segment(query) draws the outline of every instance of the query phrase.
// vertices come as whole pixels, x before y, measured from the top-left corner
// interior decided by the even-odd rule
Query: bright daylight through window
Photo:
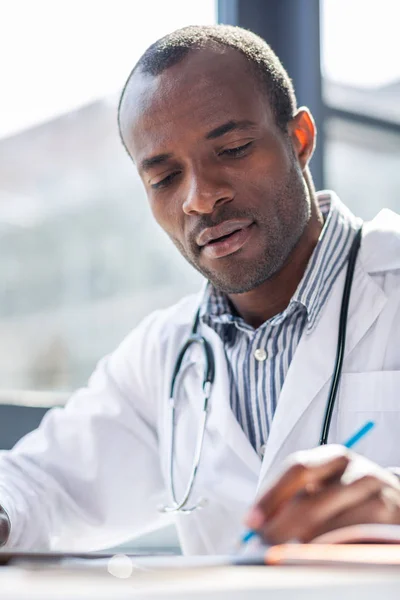
[[[0,298],[0,393],[6,394],[11,390],[45,390],[68,391],[84,384],[99,358],[112,350],[142,317],[153,309],[167,305],[198,286],[199,277],[184,261],[152,220],[140,181],[118,138],[116,116],[118,94],[131,68],[148,45],[162,35],[178,27],[195,23],[214,23],[216,19],[215,1],[189,2],[181,0],[142,2],[126,0],[96,2],[92,0],[25,1],[14,0],[6,3],[0,44],[2,80],[0,108],[0,268],[2,275]]]
[[[326,140],[325,152],[326,186],[333,188],[356,214],[366,219],[372,219],[384,206],[400,212],[400,100],[400,39],[398,33],[398,25],[400,18],[400,2],[396,0],[322,0],[321,40],[322,44],[322,63],[324,79],[324,98],[328,108],[325,126]]]

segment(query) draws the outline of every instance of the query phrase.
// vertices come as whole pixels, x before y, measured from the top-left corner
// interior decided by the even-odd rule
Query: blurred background
[[[250,28],[268,40],[293,78],[299,102],[311,107],[319,129],[317,152],[311,165],[317,188],[332,187],[357,214],[369,220],[384,206],[400,211],[400,13],[399,0],[120,0],[1,0],[0,43],[0,393],[0,448],[8,448],[24,433],[35,426],[49,406],[63,403],[71,391],[84,384],[99,358],[111,351],[145,314],[156,308],[168,305],[200,285],[200,276],[187,265],[151,217],[141,183],[117,136],[116,113],[118,97],[129,71],[147,46],[165,33],[188,24],[230,23]]]

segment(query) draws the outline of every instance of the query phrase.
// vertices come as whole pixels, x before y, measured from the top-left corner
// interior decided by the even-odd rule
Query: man
[[[271,543],[295,539],[307,542],[320,533],[345,525],[368,522],[400,523],[400,487],[391,469],[400,464],[398,391],[400,382],[400,218],[385,211],[371,224],[365,224],[350,300],[343,373],[327,441],[341,443],[369,419],[375,420],[375,428],[359,445],[359,452],[371,460],[341,450],[339,446],[318,447],[336,353],[339,314],[349,253],[360,223],[332,192],[316,195],[308,167],[315,143],[315,125],[307,108],[297,109],[291,81],[266,42],[246,31],[226,26],[185,28],[158,41],[145,52],[128,79],[120,101],[119,122],[122,141],[141,175],[154,217],[188,261],[209,280],[201,293],[146,318],[112,355],[101,361],[86,389],[76,392],[65,408],[48,412],[40,427],[0,459],[0,504],[3,508],[2,535],[9,547],[91,549],[118,544],[163,522],[158,507],[183,504],[188,513],[173,512],[184,553],[228,553],[246,522]],[[196,320],[196,331],[209,343],[215,363],[215,380],[212,385],[199,467],[190,488],[196,443],[202,431],[203,404],[209,385],[203,387],[204,357],[201,343],[191,347],[182,360],[173,390],[176,406],[172,439],[169,397],[175,364]]]

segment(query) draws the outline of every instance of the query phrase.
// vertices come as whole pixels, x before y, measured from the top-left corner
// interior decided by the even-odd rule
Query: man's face
[[[142,178],[154,216],[186,259],[219,289],[227,293],[241,293],[254,289],[280,270],[301,236],[310,217],[310,198],[290,137],[279,129],[267,100],[243,56],[232,50],[219,51],[204,49],[189,54],[184,60],[155,77],[139,73],[134,74],[121,114],[121,129],[125,142]]]

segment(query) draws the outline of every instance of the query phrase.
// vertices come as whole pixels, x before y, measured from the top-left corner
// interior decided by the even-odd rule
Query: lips
[[[254,222],[247,220],[231,220],[214,227],[205,229],[197,238],[197,242],[201,249],[203,257],[210,259],[215,259],[224,257],[234,253],[241,249],[252,235],[254,228]]]
[[[206,245],[217,241],[221,238],[228,236],[237,231],[239,231],[248,227],[252,224],[252,221],[247,219],[237,219],[233,220],[228,220],[216,226],[209,228],[204,229],[197,238],[197,244],[201,247]]]

